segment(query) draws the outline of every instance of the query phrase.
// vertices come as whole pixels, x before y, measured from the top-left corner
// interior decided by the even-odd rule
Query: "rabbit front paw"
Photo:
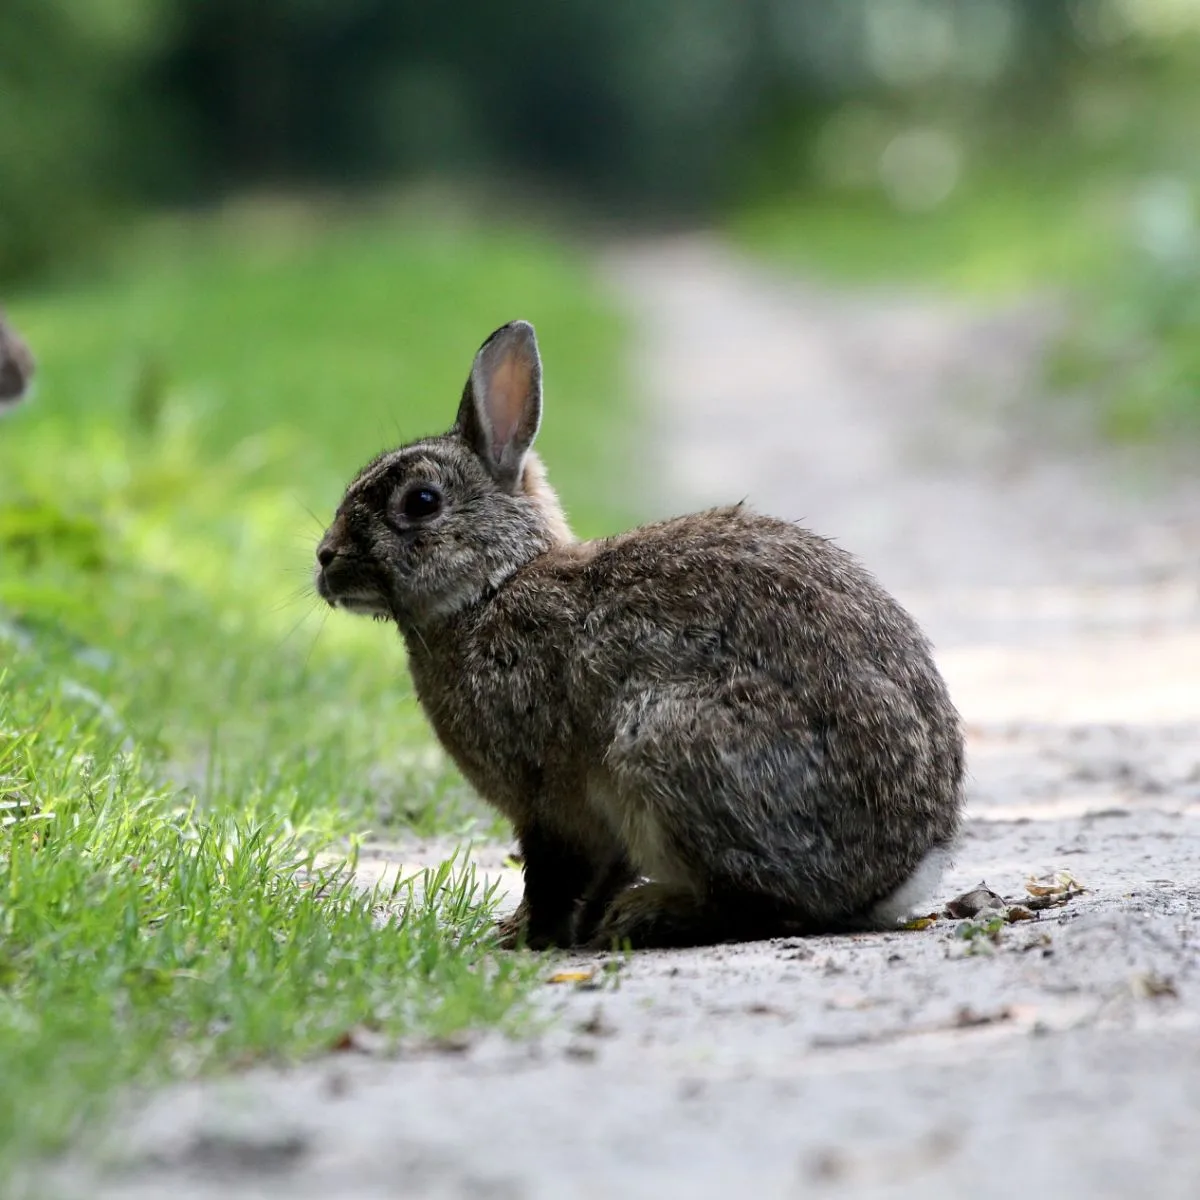
[[[511,914],[498,920],[495,927],[500,949],[512,950],[519,949],[544,950],[556,947],[566,948],[574,944],[571,929],[570,913],[556,914],[554,920],[548,921],[531,914],[528,899],[523,899]]]
[[[512,950],[525,945],[528,926],[528,911],[523,901],[512,913],[499,919],[495,924],[495,930],[497,937],[497,944],[500,949]]]

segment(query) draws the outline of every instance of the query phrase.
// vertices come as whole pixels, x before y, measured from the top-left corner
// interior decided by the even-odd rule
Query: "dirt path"
[[[773,278],[700,241],[622,249],[608,265],[643,324],[637,373],[660,421],[659,452],[646,477],[662,481],[661,510],[747,496],[756,506],[805,521],[860,554],[927,624],[970,731],[970,820],[945,896],[985,879],[1000,892],[1020,895],[1027,875],[1066,868],[1089,889],[1067,907],[1006,928],[991,953],[971,953],[953,923],[905,934],[781,942],[635,957],[594,989],[548,984],[539,999],[552,1023],[528,1043],[483,1036],[454,1051],[423,1049],[386,1062],[346,1055],[284,1076],[263,1073],[220,1086],[182,1088],[158,1098],[122,1132],[122,1164],[86,1194],[110,1197],[628,1197],[874,1197],[1197,1196],[1200,1173],[1200,489],[1106,455],[1059,453],[1054,421],[1022,409],[1047,314],[1035,308],[989,317],[907,297],[841,298]]]

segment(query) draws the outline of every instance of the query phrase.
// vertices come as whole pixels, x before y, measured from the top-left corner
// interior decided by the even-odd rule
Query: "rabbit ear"
[[[486,465],[497,482],[508,491],[514,491],[521,478],[525,457],[538,431],[541,413],[541,364],[533,325],[523,321],[514,321],[494,331],[477,353],[458,413],[456,428]]]

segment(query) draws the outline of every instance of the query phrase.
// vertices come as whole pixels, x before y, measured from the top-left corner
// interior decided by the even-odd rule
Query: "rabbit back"
[[[639,873],[706,891],[749,890],[823,927],[868,910],[907,881],[930,851],[951,842],[961,806],[962,742],[958,719],[918,627],[847,553],[794,525],[734,507],[663,522],[609,540],[560,547],[528,563],[487,603],[454,618],[432,638],[410,642],[412,669],[420,697],[440,737],[482,794],[517,821],[555,824],[570,838],[622,846]]]
[[[906,614],[847,553],[799,527],[733,507],[654,524],[611,539],[577,543],[533,448],[542,413],[542,365],[532,325],[517,320],[495,331],[477,351],[451,430],[378,457],[352,481],[317,551],[316,588],[330,605],[395,623],[405,639],[417,694],[440,740],[481,795],[513,819],[525,859],[525,896],[504,938],[532,944],[677,944],[842,927],[872,920],[908,888],[957,831],[962,798],[962,740],[959,722],[922,634]]]

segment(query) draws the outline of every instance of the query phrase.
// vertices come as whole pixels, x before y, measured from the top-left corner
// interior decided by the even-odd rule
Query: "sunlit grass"
[[[387,1036],[417,1031],[433,1034],[513,1018],[532,969],[518,958],[489,959],[489,908],[468,873],[439,872],[415,897],[411,886],[361,893],[345,869],[316,870],[312,849],[327,827],[300,780],[268,780],[249,793],[215,795],[208,808],[153,778],[129,737],[120,737],[67,675],[24,660],[7,670],[0,693],[0,1055],[6,1086],[0,1090],[0,1177],[18,1160],[74,1136],[115,1085],[330,1050],[354,1027],[366,1025]]]
[[[395,631],[321,611],[309,584],[314,545],[349,474],[382,446],[449,425],[475,348],[493,327],[518,314],[537,323],[547,365],[546,459],[584,530],[614,529],[622,432],[618,324],[581,255],[534,234],[379,216],[346,221],[300,210],[249,209],[221,219],[171,222],[133,238],[123,258],[92,279],[5,300],[42,360],[36,402],[0,427],[0,1076],[0,1178],[17,1160],[71,1138],[116,1086],[327,1050],[354,1025],[421,1034],[518,1019],[531,968],[490,954],[488,907],[461,875],[433,880],[431,899],[359,894],[346,871],[314,872],[317,851],[351,854],[356,836],[498,831],[435,747],[412,697]]]

